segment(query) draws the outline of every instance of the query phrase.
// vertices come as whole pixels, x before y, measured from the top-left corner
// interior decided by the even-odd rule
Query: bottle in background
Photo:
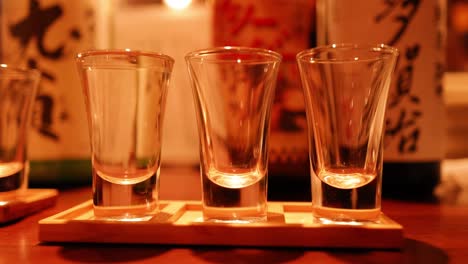
[[[42,74],[33,112],[29,147],[31,163],[30,186],[45,186],[87,184],[91,182],[91,173],[89,157],[89,145],[84,103],[74,62],[74,56],[80,51],[92,48],[94,44],[94,37],[95,15],[92,0],[71,1],[67,0],[0,0],[0,62],[30,68],[38,69]]]
[[[387,105],[384,147],[383,196],[400,199],[425,200],[433,200],[433,191],[440,178],[440,163],[445,154],[445,112],[443,98],[442,79],[445,67],[444,45],[445,35],[445,0],[428,0],[424,1],[410,0],[387,1],[383,0],[370,1],[366,0],[318,0],[317,4],[318,44],[327,44],[343,42],[360,43],[384,43],[397,47],[400,52],[399,60],[393,78]]]
[[[309,42],[315,40],[314,24],[315,20],[315,0],[299,0],[295,1],[285,0],[214,0],[213,38],[215,46],[246,46],[270,49],[279,52],[283,56],[278,76],[275,99],[272,110],[270,128],[270,141],[268,175],[268,195],[270,200],[310,200],[310,178],[308,152],[307,129],[303,95],[295,57],[298,52],[316,45]]]

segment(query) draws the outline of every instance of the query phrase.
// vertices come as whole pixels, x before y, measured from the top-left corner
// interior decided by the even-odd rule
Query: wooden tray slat
[[[401,248],[403,241],[403,227],[383,214],[378,223],[361,225],[325,225],[313,221],[311,203],[270,202],[268,206],[268,221],[264,223],[242,224],[208,223],[202,221],[201,204],[197,201],[161,201],[160,210],[149,221],[132,222],[96,220],[94,217],[92,203],[89,201],[61,213],[39,221],[39,239],[43,242],[76,242],[99,243],[130,243],[153,244],[198,245],[262,246],[275,247],[322,247],[373,248]]]

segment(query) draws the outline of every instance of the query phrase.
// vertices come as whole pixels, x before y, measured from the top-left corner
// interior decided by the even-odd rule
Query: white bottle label
[[[319,44],[341,43],[384,43],[397,47],[400,53],[396,70],[392,78],[392,86],[390,90],[386,115],[386,123],[384,145],[385,150],[384,159],[391,162],[406,161],[431,161],[443,159],[445,152],[445,117],[442,93],[442,80],[444,69],[444,28],[442,23],[445,5],[437,0],[388,1],[384,0],[318,0],[318,38]]]
[[[2,62],[40,70],[42,74],[32,119],[31,130],[29,137],[29,159],[34,160],[83,159],[89,157],[89,143],[85,107],[74,59],[77,52],[91,48],[93,44],[94,13],[88,1],[48,0],[23,0],[19,1],[1,1],[1,18],[0,41]]]

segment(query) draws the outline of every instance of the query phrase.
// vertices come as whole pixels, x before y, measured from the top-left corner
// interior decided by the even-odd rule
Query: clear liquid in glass
[[[225,222],[232,222],[236,223],[265,221],[267,216],[266,182],[267,178],[265,172],[261,172],[257,170],[238,170],[227,172],[222,172],[213,169],[207,172],[202,172],[203,194],[203,209],[204,221]]]
[[[8,162],[4,163],[0,163],[0,192],[6,192],[15,191],[19,189],[25,188],[26,182],[26,178],[25,180],[26,174],[24,168],[24,164],[21,162]]]
[[[157,207],[157,186],[159,179],[159,169],[124,169],[111,166],[93,166],[93,188],[94,212],[97,217],[132,219],[132,221],[144,220],[148,219],[154,214]]]
[[[321,196],[313,200],[313,205],[314,215],[332,220],[345,220],[368,221],[376,220],[380,214],[380,195],[381,173],[375,174],[370,174],[359,168],[346,168],[342,169],[329,169],[321,171],[312,175],[313,192],[315,191]]]

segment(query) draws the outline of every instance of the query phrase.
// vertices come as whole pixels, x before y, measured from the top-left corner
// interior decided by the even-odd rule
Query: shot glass
[[[200,144],[200,164],[202,188],[203,221],[246,223],[263,221],[267,220],[267,180],[268,140],[271,108],[273,101],[278,69],[282,56],[272,51],[261,49],[241,47],[220,47],[212,49],[192,52],[186,55],[186,60],[193,90],[197,119]]]
[[[91,146],[94,214],[98,218],[131,221],[146,220],[154,214],[157,208],[161,151],[161,135],[167,91],[174,61],[171,57],[155,53],[126,50],[97,50],[78,54],[76,60],[85,97]]]
[[[377,221],[381,211],[381,193],[383,150],[383,133],[384,117],[391,78],[398,54],[397,49],[383,45],[372,45],[334,44],[300,52],[297,56],[297,60],[304,89],[310,152],[313,212],[316,219],[326,222],[333,221]]]
[[[0,201],[5,197],[17,194],[27,188],[29,169],[29,162],[27,158],[27,146],[31,115],[36,96],[38,83],[40,78],[40,73],[36,70],[29,70],[21,69],[10,66],[4,64],[0,64]]]

